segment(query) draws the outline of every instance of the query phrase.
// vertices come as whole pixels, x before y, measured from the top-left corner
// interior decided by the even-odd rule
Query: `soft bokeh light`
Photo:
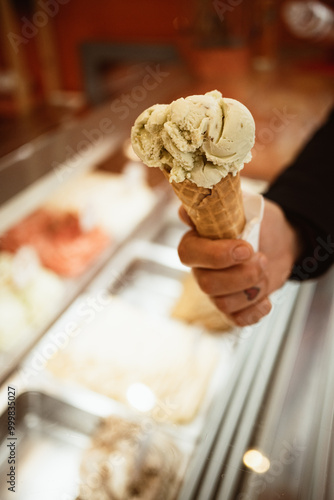
[[[130,404],[135,408],[140,411],[145,412],[149,411],[155,406],[156,400],[155,396],[151,389],[142,383],[135,383],[130,385],[127,391],[127,398]]]
[[[270,462],[268,458],[263,455],[260,451],[253,449],[249,450],[244,454],[243,459],[244,464],[255,472],[258,473],[264,473],[268,471],[270,467]]]

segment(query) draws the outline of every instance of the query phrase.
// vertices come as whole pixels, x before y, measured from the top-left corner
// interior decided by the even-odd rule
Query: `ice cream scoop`
[[[157,167],[168,171],[170,182],[180,183],[187,179],[199,186],[205,188],[211,188],[230,173],[235,176],[251,158],[251,150],[255,140],[255,126],[253,118],[249,110],[242,104],[234,99],[223,98],[221,93],[216,90],[202,95],[196,95],[178,99],[167,105],[156,104],[145,110],[136,120],[131,133],[131,138],[134,151],[149,167]]]

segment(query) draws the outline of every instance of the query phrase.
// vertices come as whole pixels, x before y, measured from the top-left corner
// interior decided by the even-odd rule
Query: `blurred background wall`
[[[41,52],[49,51],[44,57],[49,58],[48,70],[52,64],[58,67],[58,85],[65,90],[83,90],[82,63],[80,59],[80,46],[86,41],[121,42],[172,43],[182,51],[187,50],[184,62],[188,62],[187,55],[196,69],[196,62],[191,59],[191,50],[200,47],[246,47],[273,57],[292,57],[305,59],[306,56],[331,60],[332,48],[326,46],[321,36],[297,36],[284,21],[284,12],[287,5],[311,2],[294,2],[283,0],[100,0],[93,1],[74,0],[1,0],[2,9],[1,16],[2,21],[0,62],[2,72],[12,65],[13,53],[24,60],[26,75],[31,79],[31,83],[36,89],[42,86],[43,77],[41,63]],[[311,29],[311,22],[304,13],[305,19],[301,20],[306,31]],[[12,18],[10,23],[4,21],[4,17],[8,17],[8,12]],[[329,0],[328,5],[334,4]]]
[[[180,90],[180,96],[187,92],[202,92],[217,88],[249,105],[260,127],[270,120],[273,108],[285,105],[298,113],[293,139],[299,147],[324,117],[331,104],[334,72],[334,1],[268,0],[0,0],[1,37],[0,56],[0,134],[3,140],[0,155],[96,104],[134,86],[148,63],[178,64],[194,84]],[[284,155],[276,134],[275,138],[277,166],[287,162],[291,155]],[[291,136],[290,129],[285,141]]]

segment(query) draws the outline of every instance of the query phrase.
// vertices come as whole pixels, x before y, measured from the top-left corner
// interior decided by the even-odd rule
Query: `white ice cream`
[[[0,252],[0,352],[9,350],[22,339],[22,341],[48,321],[58,309],[64,296],[65,290],[63,281],[53,272],[42,267],[38,263],[30,253],[34,251],[29,247],[22,247],[15,255],[4,251]]]
[[[211,188],[230,172],[234,175],[243,168],[244,164],[251,160],[251,152],[255,139],[255,125],[252,115],[244,105],[233,99],[222,97],[221,93],[215,90],[204,95],[196,95],[174,101],[169,105],[154,105],[144,111],[137,119],[132,129],[131,138],[134,151],[149,167],[167,168],[170,172],[170,181],[181,182],[187,179],[202,187]]]

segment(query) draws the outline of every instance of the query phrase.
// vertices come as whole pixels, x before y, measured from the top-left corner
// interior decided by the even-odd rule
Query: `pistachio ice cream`
[[[145,110],[137,119],[132,129],[131,137],[134,150],[146,165],[168,171],[170,182],[180,183],[187,179],[198,186],[210,189],[230,173],[235,176],[251,158],[251,150],[255,140],[255,125],[252,115],[244,105],[234,99],[224,98],[220,92],[216,90],[202,95],[196,95],[178,99],[167,105],[156,104]]]

